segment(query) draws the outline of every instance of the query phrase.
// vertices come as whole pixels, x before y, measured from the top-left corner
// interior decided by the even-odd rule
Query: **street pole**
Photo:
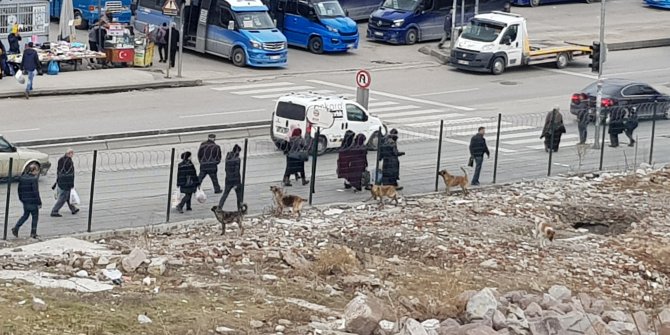
[[[465,4],[465,0],[461,0],[461,17],[460,26],[462,27],[464,23],[465,9],[464,11]]]
[[[167,69],[165,78],[170,80],[170,73],[171,57],[170,59],[171,51],[170,53],[171,47],[172,25],[172,23],[175,21],[171,21],[169,26],[168,28],[169,34],[168,32],[168,36],[167,63],[166,61]]]
[[[452,13],[451,35],[450,38],[450,50],[453,50],[454,48],[456,38],[455,35],[456,30],[455,29],[455,24],[457,5],[457,0],[453,0]]]
[[[180,14],[179,46],[178,61],[178,72],[177,76],[178,78],[182,78],[182,69],[183,47],[184,25],[184,14],[185,2],[182,2]]]
[[[599,122],[605,123],[600,116],[601,116],[602,109],[601,105],[602,101],[602,90],[603,82],[602,84],[603,61],[603,54],[605,53],[604,38],[605,16],[605,6],[606,0],[601,0],[600,30],[599,37],[599,42],[600,52],[598,72],[597,90],[596,103],[596,113],[595,120],[596,124],[595,131],[594,149],[599,149],[599,137],[600,127]]]
[[[475,9],[474,14],[477,15],[478,15],[479,1],[480,0],[476,0],[475,3]]]

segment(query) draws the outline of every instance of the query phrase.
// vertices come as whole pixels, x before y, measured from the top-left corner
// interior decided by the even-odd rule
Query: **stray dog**
[[[280,215],[286,207],[291,207],[294,214],[298,213],[297,214],[298,220],[301,216],[302,207],[307,200],[295,195],[284,195],[283,190],[276,186],[270,186],[270,191],[273,193],[276,206],[277,206],[276,214]]]
[[[226,230],[226,224],[230,223],[237,222],[240,228],[240,235],[244,234],[244,227],[242,223],[243,215],[247,213],[247,208],[248,208],[246,204],[242,204],[241,208],[237,211],[225,211],[217,206],[212,206],[211,210],[215,215],[217,219],[222,225],[222,231],[221,235],[224,235]]]
[[[536,225],[535,235],[540,241],[540,248],[544,248],[548,242],[549,243],[553,241],[555,235],[555,231],[553,227],[547,223],[539,221]]]
[[[370,191],[372,196],[363,202],[366,202],[372,199],[379,200],[380,205],[383,206],[383,198],[386,197],[395,201],[395,205],[398,206],[398,196],[397,187],[393,185],[372,185]]]
[[[442,170],[438,172],[438,175],[442,176],[446,187],[447,196],[451,194],[450,187],[460,186],[465,196],[468,194],[467,188],[469,184],[467,171],[461,166],[461,170],[464,172],[464,176],[458,176],[452,175],[446,170]]]

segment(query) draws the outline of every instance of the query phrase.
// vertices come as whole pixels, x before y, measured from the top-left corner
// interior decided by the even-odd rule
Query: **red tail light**
[[[601,106],[604,107],[610,107],[616,104],[616,100],[609,98],[602,98],[601,102]]]
[[[572,95],[571,100],[573,104],[578,104],[585,100],[589,99],[588,98],[585,94],[581,93],[576,93]]]

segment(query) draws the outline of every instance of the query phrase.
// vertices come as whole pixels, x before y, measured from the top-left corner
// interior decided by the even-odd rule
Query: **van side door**
[[[424,41],[438,38],[442,36],[444,20],[444,16],[441,16],[438,11],[434,11],[433,8],[435,0],[422,0],[419,4],[414,14],[416,22],[420,29],[419,36],[419,41]]]
[[[206,51],[226,57],[230,58],[234,43],[238,37],[237,24],[235,21],[234,15],[229,8],[218,6],[215,13],[210,16],[209,28],[207,32],[206,47]]]
[[[517,24],[510,26],[506,28],[500,40],[500,50],[504,51],[507,55],[507,67],[517,66],[521,65],[522,61],[522,56],[523,44],[521,36],[520,28],[521,27]]]
[[[285,13],[284,30],[284,34],[290,44],[302,47],[306,47],[308,42],[308,34],[309,26],[313,23],[308,19],[309,9],[308,2],[303,0],[288,0]]]

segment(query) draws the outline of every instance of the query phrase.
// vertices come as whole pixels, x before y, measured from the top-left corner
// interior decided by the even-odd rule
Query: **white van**
[[[306,119],[307,111],[311,108],[321,108],[326,107],[333,115],[334,123],[330,129],[321,129],[318,144],[318,153],[321,154],[330,149],[334,149],[339,147],[346,131],[350,130],[357,134],[363,133],[366,137],[369,149],[376,150],[378,133],[381,126],[382,135],[386,135],[388,129],[382,123],[380,119],[372,115],[359,104],[340,96],[330,96],[310,92],[306,93],[292,93],[278,98],[272,117],[271,137],[276,146],[279,147],[288,140],[293,130],[297,128],[302,130],[303,137],[307,134],[314,139],[317,129]]]

